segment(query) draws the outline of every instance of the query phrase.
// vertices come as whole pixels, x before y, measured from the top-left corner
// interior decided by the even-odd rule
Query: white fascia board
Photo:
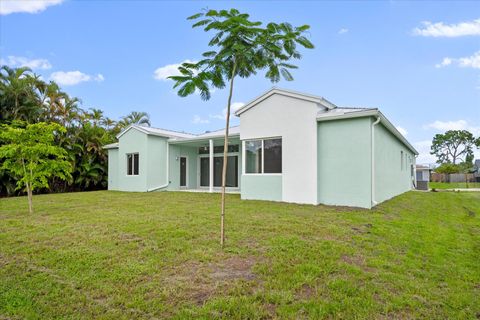
[[[111,143],[113,144],[109,144],[102,147],[102,149],[117,149],[119,148],[119,144],[117,143]]]
[[[129,125],[129,126],[117,135],[116,138],[118,139],[130,130],[133,129],[135,129],[143,133],[147,134],[149,133],[145,130],[143,130],[139,127],[134,125]]]
[[[376,117],[380,117],[382,124],[398,139],[417,156],[419,153],[385,116],[381,112],[377,110],[368,110],[364,111],[361,111],[348,113],[340,115],[329,116],[319,117],[317,119],[318,122],[335,120],[356,118],[363,117],[370,117],[368,116]]]
[[[172,134],[153,132],[141,126],[135,125],[131,125],[126,128],[126,129],[119,133],[116,137],[118,139],[127,132],[132,129],[134,129],[138,130],[138,131],[148,135],[152,135],[167,138],[176,138],[183,139],[173,134]]]
[[[322,97],[312,95],[284,89],[281,89],[274,87],[268,91],[260,96],[256,98],[235,112],[235,115],[238,116],[256,105],[262,101],[266,99],[275,94],[278,94],[290,97],[313,102],[319,104],[327,109],[333,109],[337,107],[337,106]]]
[[[205,137],[203,136],[192,138],[172,138],[167,141],[172,144],[178,144],[194,142],[200,142],[207,141],[207,142],[212,139],[213,140],[221,138],[224,138],[224,134],[220,135],[212,136]],[[230,138],[239,137],[241,133],[237,133],[233,134],[229,134],[228,137]]]

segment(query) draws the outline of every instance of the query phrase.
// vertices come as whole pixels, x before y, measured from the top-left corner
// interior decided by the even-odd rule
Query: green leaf
[[[193,20],[203,16],[205,14],[201,13],[196,13],[198,14],[195,14],[191,16],[188,17],[187,20]]]
[[[193,28],[205,25],[211,22],[213,20],[209,19],[207,19],[199,21],[192,25],[192,29]]]
[[[314,47],[314,45],[306,38],[302,36],[298,37],[297,37],[295,41],[300,44],[304,47],[309,49],[313,49]]]
[[[293,81],[293,77],[292,76],[288,70],[284,68],[281,68],[280,71],[284,79],[288,81]]]

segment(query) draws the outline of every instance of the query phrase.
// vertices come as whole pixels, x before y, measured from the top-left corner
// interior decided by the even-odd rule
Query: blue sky
[[[356,106],[377,107],[396,125],[405,130],[407,139],[421,152],[417,162],[434,162],[428,154],[429,144],[434,134],[450,129],[467,129],[480,136],[480,2],[384,2],[244,1],[240,2],[166,1],[67,1],[55,0],[15,2],[2,0],[0,13],[0,54],[2,62],[12,66],[29,65],[45,79],[56,79],[67,93],[82,99],[84,108],[98,107],[115,120],[133,110],[149,112],[154,127],[200,132],[224,127],[223,110],[226,104],[226,90],[215,91],[209,102],[203,102],[197,94],[183,99],[175,95],[171,81],[161,79],[175,70],[175,65],[186,60],[196,60],[208,48],[206,44],[211,36],[200,29],[193,29],[186,17],[205,8],[220,9],[233,7],[249,13],[253,19],[263,21],[290,22],[295,25],[311,24],[310,39],[317,47],[313,50],[303,50],[303,59],[295,63],[300,67],[294,73],[294,82],[282,81],[275,86],[320,95],[340,106]],[[261,73],[257,77],[237,81],[233,99],[238,106],[256,97],[273,86]]]

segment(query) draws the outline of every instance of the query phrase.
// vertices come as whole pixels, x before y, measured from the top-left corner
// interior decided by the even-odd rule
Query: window
[[[271,139],[269,140],[264,140],[264,173],[282,173],[282,139]]]
[[[246,162],[246,167],[245,173],[262,173],[262,140],[257,140],[255,141],[249,141],[245,142]]]
[[[277,138],[275,139],[270,139],[246,141],[245,144],[245,173],[282,173],[282,138]]]
[[[400,151],[400,159],[401,169],[403,172],[403,159],[404,155],[403,157],[403,151]]]
[[[127,175],[138,175],[139,173],[139,154],[137,153],[130,153],[132,154],[127,154]]]

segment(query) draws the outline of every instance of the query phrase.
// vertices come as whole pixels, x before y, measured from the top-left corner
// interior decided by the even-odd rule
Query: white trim
[[[245,167],[246,163],[245,150],[245,141],[241,141],[242,145],[242,152],[241,150],[242,158],[242,175],[245,175]]]
[[[236,116],[240,116],[240,115],[256,105],[266,99],[275,94],[277,94],[294,98],[313,102],[318,104],[322,106],[327,109],[333,109],[338,107],[329,101],[320,96],[316,96],[291,90],[277,88],[273,87],[272,89],[254,99],[238,110],[235,113]]]
[[[372,123],[371,128],[371,203],[372,207],[378,204],[378,203],[375,199],[375,141],[374,137],[375,127],[381,120],[381,118],[377,117],[376,121]]]
[[[255,138],[251,138],[243,140],[242,141],[242,152],[243,150],[242,165],[242,175],[251,176],[255,176],[255,175],[259,176],[266,175],[282,175],[283,173],[283,138],[280,136],[271,136],[273,137]],[[279,138],[282,142],[282,172],[278,173],[265,173],[264,170],[264,141],[267,140],[274,140]],[[260,140],[261,142],[262,157],[261,162],[261,172],[259,173],[247,173],[246,170],[246,153],[245,142],[254,141],[258,141]]]
[[[262,174],[266,173],[264,171],[265,164],[264,166],[264,156],[265,152],[264,147],[264,141],[266,140],[262,139],[261,142],[261,174]]]
[[[113,143],[103,146],[102,149],[118,149],[119,147],[119,143],[117,142],[115,143]]]
[[[177,132],[169,130],[157,128],[141,126],[140,125],[132,124],[119,133],[116,137],[118,139],[127,132],[132,129],[135,129],[143,133],[149,135],[153,135],[168,138],[186,138],[186,139],[190,138],[195,137],[195,135],[188,133]]]
[[[213,139],[210,139],[209,142],[209,192],[211,193],[213,192],[214,176],[214,146]]]
[[[181,155],[179,156],[180,168],[180,175],[179,187],[180,189],[183,188],[187,189],[189,184],[189,157],[186,155]],[[181,182],[181,158],[185,158],[186,160],[186,170],[185,175],[186,173],[185,180],[185,186],[183,186],[180,184]]]
[[[127,163],[126,170],[126,177],[136,177],[140,175],[140,161],[139,152],[131,152],[129,153],[125,153]],[[138,173],[136,174],[134,174],[134,155],[137,154],[138,156]],[[132,155],[132,174],[128,174],[128,156],[131,155]]]
[[[280,176],[284,174],[282,173],[245,173],[242,175],[249,176]]]

